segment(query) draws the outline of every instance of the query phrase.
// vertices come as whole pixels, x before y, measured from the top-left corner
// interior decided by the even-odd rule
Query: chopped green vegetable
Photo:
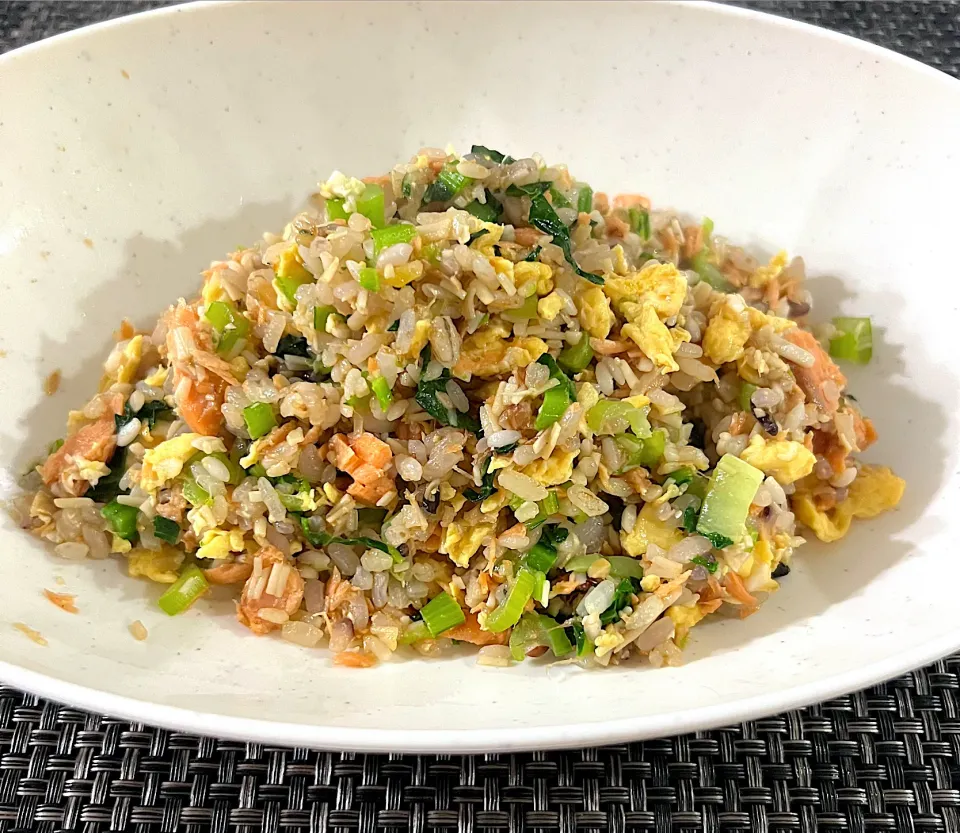
[[[685,467],[676,470],[666,475],[664,482],[665,485],[671,482],[679,486],[689,484],[694,479],[695,471],[691,468]]]
[[[136,524],[139,511],[138,507],[121,504],[114,500],[101,509],[101,514],[108,522],[114,534],[127,541],[134,541],[137,537],[137,529]]]
[[[364,191],[357,200],[357,212],[368,218],[376,229],[382,228],[385,224],[385,208],[384,193],[382,187],[376,184],[368,183]]]
[[[399,329],[399,325],[400,323],[398,318],[397,320],[391,323],[387,329],[387,332],[397,332]]]
[[[650,436],[644,439],[642,452],[640,456],[640,465],[649,468],[655,465],[663,456],[665,450],[666,438],[666,432],[662,429],[658,429],[652,432]]]
[[[482,229],[478,231],[471,234],[468,240],[467,246],[472,245],[476,241],[490,233],[488,229]]]
[[[722,549],[733,544],[733,539],[719,533],[709,532],[702,532],[700,533],[710,541],[714,548],[718,549]]]
[[[314,328],[319,333],[325,333],[327,322],[331,314],[336,314],[336,309],[332,306],[320,306],[314,308]]]
[[[542,249],[542,246],[536,245],[527,256],[523,258],[523,262],[536,262]]]
[[[704,217],[701,227],[704,241],[708,246],[711,241],[714,228],[714,223],[712,219],[708,217]]]
[[[610,563],[609,578],[627,579],[631,578],[642,579],[644,574],[643,569],[638,559],[627,556],[604,556],[597,554],[589,554],[581,556],[577,556],[571,559],[564,565],[563,569],[568,572],[586,574],[593,563],[602,558]]]
[[[232,302],[220,301],[215,301],[207,306],[204,316],[212,325],[214,332],[215,350],[222,355],[230,353],[238,341],[246,337],[250,328],[250,322],[238,310]]]
[[[583,625],[579,620],[575,620],[567,629],[572,642],[576,644],[576,657],[583,657],[589,655],[593,648],[593,643],[586,635]]]
[[[535,294],[526,298],[520,306],[505,310],[502,314],[504,318],[513,321],[526,321],[538,317],[538,298]]]
[[[598,434],[623,434],[629,427],[637,437],[643,438],[651,436],[651,430],[647,417],[648,406],[638,408],[622,400],[602,399],[587,412],[587,423],[591,430]]]
[[[689,533],[695,533],[699,516],[699,511],[694,505],[689,505],[684,508],[682,518],[682,524],[685,531]]]
[[[550,378],[558,380],[559,385],[545,391],[542,404],[538,412],[535,422],[535,429],[539,431],[551,426],[563,416],[567,409],[576,399],[577,394],[575,385],[563,372],[553,357],[545,353],[537,362],[547,367],[550,371]]]
[[[522,661],[528,651],[540,645],[541,630],[539,621],[535,613],[524,613],[510,632],[509,645],[511,656],[514,661]]]
[[[565,195],[553,186],[551,186],[548,192],[551,198],[552,204],[554,207],[565,208],[570,208],[572,205]]]
[[[359,537],[349,538],[332,535],[326,532],[317,532],[312,529],[309,523],[309,518],[305,516],[300,517],[301,528],[305,537],[310,544],[315,547],[325,546],[331,543],[337,543],[351,546],[359,545],[375,549],[388,554],[396,562],[402,561],[402,555],[395,547],[373,538],[367,537]]]
[[[199,485],[187,467],[184,468],[189,472],[183,476],[182,492],[185,499],[194,507],[211,504],[213,501],[209,493]]]
[[[476,434],[480,434],[480,425],[478,421],[467,414],[460,413],[453,408],[449,409],[444,406],[437,397],[440,392],[445,393],[447,383],[451,378],[449,370],[445,367],[440,375],[435,379],[427,381],[420,377],[415,395],[415,399],[420,406],[435,419],[443,425],[450,425],[454,427],[462,428]],[[431,349],[429,343],[421,352],[421,368],[424,372],[431,361]]]
[[[437,176],[436,180],[428,186],[424,194],[423,203],[428,204],[435,202],[446,202],[452,199],[469,184],[474,181],[451,169],[443,169]]]
[[[508,196],[517,197],[528,196],[532,198],[543,194],[550,189],[552,185],[552,181],[539,181],[523,185],[519,185],[513,184],[509,185],[505,192]]]
[[[861,364],[866,364],[871,360],[873,346],[872,325],[870,317],[837,317],[832,319],[832,323],[838,334],[831,338],[829,344],[829,352],[832,357]]]
[[[738,398],[738,403],[742,411],[752,414],[753,411],[751,399],[753,394],[759,387],[749,382],[742,382]]]
[[[459,604],[447,592],[441,592],[421,608],[420,612],[424,622],[432,637],[436,638],[445,631],[465,622],[465,615]]]
[[[64,444],[64,438],[60,438],[49,444],[47,451],[48,455],[56,453]]]
[[[230,474],[228,482],[232,485],[239,485],[246,475],[244,471],[237,462],[232,459],[224,452],[213,452],[210,456],[218,460],[226,466]]]
[[[415,226],[405,223],[401,223],[371,230],[371,236],[374,242],[374,256],[378,255],[385,249],[397,244],[410,243],[416,236],[417,232]]]
[[[142,425],[146,425],[152,430],[160,416],[172,413],[172,409],[162,399],[146,402],[137,412],[133,412],[128,400],[125,404],[123,413],[114,416],[115,428],[118,433],[130,422],[134,419],[139,419]]]
[[[487,616],[486,628],[493,633],[500,633],[516,624],[519,620],[538,583],[538,579],[534,572],[522,566],[519,571],[505,600]]]
[[[640,592],[640,586],[638,580],[631,578],[624,578],[617,584],[611,605],[604,611],[600,614],[600,620],[603,625],[607,625],[619,621],[620,617],[620,613],[623,609],[631,604],[631,596]]]
[[[558,512],[559,512],[559,499],[555,491],[549,491],[547,496],[541,503],[541,509],[549,516]]]
[[[248,431],[252,439],[256,439],[270,432],[277,424],[274,413],[270,405],[266,403],[260,402],[251,404],[243,409],[243,417]]]
[[[593,208],[593,190],[588,184],[582,184],[579,191],[577,199],[577,209],[579,213],[590,213]]]
[[[247,469],[248,473],[251,476],[259,478],[260,477],[266,477],[266,470],[264,466],[260,463],[255,463]]]
[[[400,636],[398,640],[399,644],[408,645],[431,638],[431,635],[425,622],[421,620],[411,622],[411,623]]]
[[[650,217],[648,210],[632,207],[628,211],[630,230],[636,232],[643,240],[648,240],[651,235]]]
[[[691,559],[691,563],[704,567],[708,572],[712,574],[716,572],[719,566],[719,564],[716,558],[709,554],[706,556],[696,556]]]
[[[564,415],[571,403],[568,395],[562,387],[556,387],[545,391],[542,404],[538,412],[535,422],[535,430],[540,431],[554,424]]]
[[[537,543],[529,550],[524,559],[524,564],[531,570],[541,572],[545,574],[549,572],[555,564],[557,559],[557,553],[555,549],[543,543]]]
[[[698,274],[702,280],[718,291],[725,292],[731,292],[734,288],[716,266],[708,260],[708,250],[704,249],[691,259],[690,265]]]
[[[519,445],[519,441],[516,441],[507,445],[493,448],[494,452],[501,455],[505,455],[513,452]]]
[[[718,547],[729,545],[719,543],[712,536],[719,536],[731,542],[740,538],[753,499],[764,477],[761,471],[731,454],[725,454],[717,464],[706,492],[697,525],[697,532],[707,537]]]
[[[601,275],[593,274],[582,269],[573,257],[569,230],[560,219],[553,208],[542,193],[532,197],[529,218],[530,224],[553,237],[553,242],[561,248],[568,263],[578,275],[593,283],[600,285],[604,284],[604,279]]]
[[[376,376],[370,381],[370,386],[376,399],[381,409],[385,414],[393,403],[393,395],[385,379],[381,376]]]
[[[278,276],[273,280],[277,288],[284,297],[288,300],[290,304],[295,306],[297,304],[296,295],[297,289],[304,284],[312,282],[311,278],[287,275]]]
[[[481,145],[471,145],[471,154],[482,157],[499,164],[512,164],[515,160],[511,157],[493,149],[488,148]]]
[[[471,214],[483,222],[496,223],[499,219],[502,213],[502,207],[500,204],[489,191],[485,191],[485,203],[474,200],[466,206],[466,210]]]
[[[171,616],[181,613],[190,607],[210,587],[203,573],[195,564],[191,564],[182,572],[178,578],[158,599],[158,605],[164,612]]]
[[[558,356],[558,364],[564,369],[573,374],[583,371],[590,363],[594,357],[594,352],[590,344],[590,335],[585,332],[576,344],[565,347]]]
[[[362,267],[360,271],[358,282],[363,289],[373,292],[379,292],[381,287],[379,274],[376,268],[370,267]]]
[[[109,473],[101,477],[98,482],[87,491],[85,496],[97,502],[108,503],[126,491],[120,488],[119,483],[126,471],[125,461],[126,449],[118,446],[108,462]]]
[[[344,206],[344,199],[328,199],[325,204],[328,221],[341,220],[348,220],[349,215]]]
[[[176,545],[178,539],[181,531],[179,525],[173,520],[158,515],[154,517],[154,534],[158,539],[162,540],[171,545]]]
[[[540,614],[537,616],[543,641],[557,658],[564,656],[575,650],[563,627],[555,620],[546,614]]]
[[[494,484],[495,472],[489,470],[492,456],[486,458],[481,467],[482,485],[477,489],[471,488],[465,490],[463,494],[465,499],[475,502],[480,502],[487,499],[496,492],[496,488]]]
[[[307,341],[305,337],[286,334],[281,337],[273,354],[277,356],[281,356],[291,355],[306,358],[310,358],[310,353]]]

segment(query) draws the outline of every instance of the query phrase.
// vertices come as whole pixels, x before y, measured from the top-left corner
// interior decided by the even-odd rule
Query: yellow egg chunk
[[[816,456],[800,442],[767,438],[757,434],[752,437],[749,444],[740,455],[741,459],[775,479],[782,485],[790,484],[810,474],[816,462]]]

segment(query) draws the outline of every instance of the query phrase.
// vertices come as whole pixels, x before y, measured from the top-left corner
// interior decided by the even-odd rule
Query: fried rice
[[[410,648],[429,657],[461,642],[475,646],[481,664],[500,666],[536,656],[603,666],[643,658],[655,666],[675,663],[692,627],[709,615],[750,616],[788,573],[804,527],[826,542],[844,537],[854,518],[870,518],[898,504],[905,484],[887,468],[862,464],[854,457],[877,439],[831,355],[866,362],[872,349],[869,319],[837,319],[813,336],[803,260],[781,253],[764,263],[714,233],[712,222],[652,208],[644,195],[596,193],[561,167],[476,146],[466,155],[428,148],[383,176],[360,180],[335,172],[285,229],[210,265],[199,297],[176,302],[149,332],[123,323],[95,397],[68,416],[67,433],[28,477],[18,511],[22,524],[66,559],[119,557],[132,575],[168,585],[157,602],[170,616],[182,613],[216,584],[232,589],[239,622],[257,635],[274,633],[305,647],[327,646],[337,664],[364,668]]]

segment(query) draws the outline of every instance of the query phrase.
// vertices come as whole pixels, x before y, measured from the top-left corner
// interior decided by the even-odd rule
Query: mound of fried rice
[[[605,666],[645,657],[653,666],[675,663],[692,627],[710,614],[748,616],[788,573],[803,525],[826,542],[842,538],[854,518],[871,517],[898,504],[904,483],[887,469],[855,460],[877,435],[846,390],[844,374],[806,326],[811,306],[802,260],[781,253],[762,263],[713,232],[713,224],[652,207],[640,194],[608,197],[537,157],[518,160],[476,145],[466,156],[428,148],[384,176],[359,180],[336,172],[285,229],[210,265],[199,296],[168,308],[151,332],[123,325],[105,367],[99,393],[68,418],[67,435],[29,476],[18,511],[23,525],[66,559],[125,559],[130,575],[169,585],[164,611],[180,613],[216,584],[233,588],[239,621],[256,634],[274,633],[306,647],[328,646],[337,664],[364,667],[411,650],[430,657],[459,642],[476,646],[482,664],[500,666],[535,656]]]

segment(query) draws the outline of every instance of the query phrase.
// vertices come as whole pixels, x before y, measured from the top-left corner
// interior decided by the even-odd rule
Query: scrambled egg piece
[[[343,198],[345,202],[344,206],[347,211],[351,212],[355,211],[357,198],[363,194],[366,186],[361,180],[353,177],[348,177],[339,171],[334,171],[328,180],[319,184],[319,192],[325,199],[338,198]]]
[[[746,316],[738,312],[728,303],[722,303],[710,320],[703,337],[703,345],[704,353],[711,362],[718,365],[737,360],[742,354],[752,332],[751,326]]]
[[[553,321],[564,307],[566,302],[562,297],[555,292],[552,292],[539,300],[537,307],[539,318]]]
[[[653,543],[663,548],[668,549],[682,540],[682,534],[678,529],[667,526],[656,518],[656,508],[651,504],[645,504],[638,516],[632,530],[628,533],[620,532],[622,549],[629,555],[636,557],[644,554],[649,544]]]
[[[536,262],[528,262],[524,261],[514,264],[514,284],[519,287],[531,281],[535,282],[537,295],[544,296],[550,293],[554,289],[553,273],[552,268],[547,264]]]
[[[119,382],[124,384],[132,382],[136,376],[142,357],[143,335],[134,335],[123,348],[116,368],[102,377],[99,388],[101,392],[105,391],[114,383]]]
[[[778,334],[797,326],[795,322],[788,319],[773,315],[768,315],[753,307],[748,306],[746,312],[748,319],[753,330],[758,331],[765,326],[769,326]]]
[[[886,467],[864,465],[849,488],[847,497],[830,511],[822,511],[817,508],[811,495],[800,491],[792,498],[791,505],[798,519],[813,531],[820,540],[828,543],[844,537],[848,532],[853,518],[872,518],[898,505],[903,496],[905,482]]]
[[[500,509],[508,505],[511,499],[511,495],[504,490],[499,490],[480,504],[480,510],[482,514],[498,513]]]
[[[542,485],[547,486],[558,485],[570,480],[573,470],[573,462],[576,452],[557,449],[547,458],[537,460],[520,469],[522,473],[532,478]]]
[[[753,436],[748,445],[740,455],[740,458],[769,476],[773,476],[782,486],[795,482],[811,473],[816,462],[815,454],[799,442],[766,438],[758,434]]]
[[[120,537],[114,534],[111,534],[111,553],[116,553],[121,554],[130,552],[132,548],[132,544],[127,540]]]
[[[600,632],[595,641],[595,650],[596,656],[601,657],[609,653],[616,651],[624,643],[625,639],[621,633],[611,629]]]
[[[513,283],[515,280],[515,270],[513,262],[505,258],[499,256],[487,257],[490,264],[498,275],[506,277]]]
[[[592,286],[581,294],[580,298],[579,319],[582,327],[593,337],[601,339],[606,339],[612,328],[615,319],[608,300],[603,290],[598,286]]]
[[[208,306],[217,301],[229,299],[222,286],[222,283],[217,272],[211,271],[204,273],[206,277],[202,287],[201,294],[204,306]]]
[[[431,324],[430,320],[418,319],[414,327],[414,332],[410,347],[404,355],[410,357],[418,357],[429,339]]]
[[[151,551],[138,548],[131,551],[127,557],[128,575],[132,577],[144,577],[154,582],[171,584],[177,580],[180,567],[184,558],[184,554],[172,548],[164,547],[159,551]]]
[[[690,630],[706,616],[706,612],[696,604],[679,606],[675,604],[666,610],[666,615],[673,621],[675,628],[675,640],[680,646],[688,635]]]
[[[197,450],[193,445],[193,441],[201,436],[195,433],[184,433],[170,440],[166,440],[144,454],[140,482],[141,488],[148,492],[154,492],[170,480],[178,476],[187,460],[195,454]]]
[[[314,278],[304,267],[297,247],[295,244],[282,251],[276,269],[277,277],[284,278],[292,278],[305,282],[310,281]]]
[[[487,233],[477,239],[472,245],[478,252],[487,257],[490,258],[495,256],[494,246],[500,241],[504,229],[501,225],[480,221],[476,231],[485,230]]]
[[[216,529],[205,532],[201,540],[201,544],[196,553],[197,558],[223,559],[227,558],[231,552],[243,552],[245,548],[243,532],[239,529],[229,530],[230,531]]]
[[[622,244],[617,244],[611,251],[613,258],[613,270],[617,275],[626,276],[629,272],[629,265],[627,261]]]
[[[603,287],[605,294],[619,308],[624,302],[651,303],[661,319],[675,317],[679,312],[687,293],[687,283],[685,278],[672,263],[662,264],[656,261],[649,261],[639,272],[629,273],[626,277],[607,278]]]
[[[444,530],[443,537],[439,550],[440,553],[448,555],[451,560],[460,567],[467,567],[470,559],[477,551],[481,545],[484,538],[492,534],[494,528],[493,524],[480,524],[468,529],[459,523],[452,523]]]
[[[153,373],[144,378],[144,383],[154,387],[163,387],[166,381],[169,372],[169,368],[163,367],[158,367]],[[238,378],[243,378],[242,376]]]
[[[452,371],[456,377],[464,378],[471,374],[483,377],[489,377],[509,372],[518,367],[525,367],[534,362],[548,350],[548,346],[542,339],[534,337],[518,337],[511,339],[506,338],[508,331],[506,327],[499,323],[486,326],[464,340],[459,360]]]
[[[768,265],[760,267],[750,276],[749,282],[749,286],[757,288],[766,286],[770,281],[778,277],[785,267],[787,263],[787,255],[786,251],[780,251],[770,259]]]
[[[644,303],[641,308],[640,316],[637,322],[624,325],[621,330],[623,335],[633,340],[657,367],[666,372],[672,372],[678,370],[679,366],[673,358],[674,343],[669,330],[660,319],[653,303]]]

